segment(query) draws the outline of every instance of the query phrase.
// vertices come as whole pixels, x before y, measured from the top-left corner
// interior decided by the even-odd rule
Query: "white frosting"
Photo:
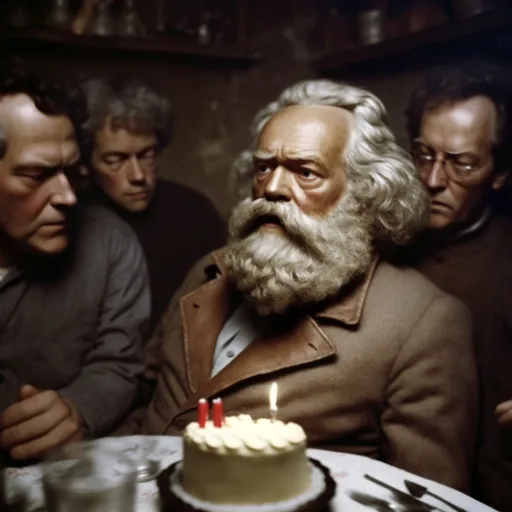
[[[222,427],[215,427],[211,421],[206,422],[205,428],[200,427],[197,422],[193,422],[188,425],[183,435],[185,441],[191,442],[202,451],[220,454],[231,454],[252,456],[256,454],[263,455],[273,455],[294,450],[299,446],[306,444],[306,436],[303,428],[294,423],[285,423],[281,421],[272,421],[266,418],[254,420],[248,415],[226,417]]]
[[[238,504],[234,505],[224,504],[218,504],[198,499],[185,490],[182,484],[182,463],[178,463],[170,479],[170,489],[184,502],[195,509],[210,512],[293,512],[316,499],[325,491],[326,485],[326,479],[321,470],[317,467],[310,465],[311,473],[311,484],[307,490],[293,498],[273,503],[266,503],[254,505],[246,504]]]
[[[188,425],[183,435],[184,444],[182,484],[185,491],[195,498],[214,504],[252,505],[274,503],[294,498],[306,492],[311,486],[311,472],[306,454],[306,436],[304,431],[298,424],[266,419],[253,420],[249,415],[226,417],[222,427],[214,427],[210,421],[202,428],[195,422]]]

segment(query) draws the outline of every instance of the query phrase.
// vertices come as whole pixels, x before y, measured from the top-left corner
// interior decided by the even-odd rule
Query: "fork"
[[[364,474],[364,478],[380,486],[385,488],[393,494],[395,499],[402,504],[417,508],[420,507],[423,511],[427,512],[431,512],[437,510],[437,508],[429,504],[424,502],[417,498],[380,480],[379,480],[368,474]]]
[[[458,512],[467,512],[466,510],[452,503],[438,495],[428,490],[428,488],[422,485],[412,481],[405,479],[404,482],[406,487],[411,495],[419,499],[425,495],[430,496],[450,507]]]

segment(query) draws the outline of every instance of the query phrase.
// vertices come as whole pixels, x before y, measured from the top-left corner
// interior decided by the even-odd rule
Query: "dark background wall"
[[[95,74],[118,72],[140,76],[155,85],[170,99],[176,110],[175,134],[172,144],[163,154],[161,165],[161,176],[192,186],[208,195],[222,214],[227,215],[234,201],[228,178],[231,164],[235,156],[248,142],[248,126],[257,109],[275,98],[284,87],[298,80],[320,76],[311,64],[322,54],[325,38],[325,30],[322,21],[326,16],[326,3],[311,0],[282,0],[271,2],[247,1],[247,36],[251,49],[261,55],[261,61],[244,69],[203,62],[191,62],[176,59],[171,55],[156,55],[148,53],[110,52],[46,45],[20,45],[3,42],[0,51],[4,55],[19,54],[27,60],[54,67],[64,75]],[[391,125],[400,143],[406,145],[403,112],[410,93],[426,72],[434,66],[453,61],[454,57],[443,50],[412,57],[409,61],[396,66],[392,59],[378,66],[371,62],[358,68],[338,71],[334,78],[344,79],[368,88],[382,99],[388,108]],[[147,0],[143,12],[148,13],[147,5],[153,5]],[[168,2],[168,9],[174,3]]]

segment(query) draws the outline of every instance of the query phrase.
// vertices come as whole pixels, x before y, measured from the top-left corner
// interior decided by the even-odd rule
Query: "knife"
[[[363,476],[368,480],[380,486],[385,488],[391,492],[405,505],[409,504],[417,506],[420,504],[425,511],[435,511],[439,509],[426,503],[420,499],[416,498],[405,492],[375,478],[370,475],[366,474]]]

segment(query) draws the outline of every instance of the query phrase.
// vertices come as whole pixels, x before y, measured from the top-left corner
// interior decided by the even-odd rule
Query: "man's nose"
[[[52,204],[56,206],[65,206],[69,207],[75,205],[77,201],[76,195],[70,183],[68,178],[65,173],[61,171],[55,175],[54,179],[52,184],[54,188],[53,189],[51,199]]]
[[[282,166],[279,166],[273,170],[270,177],[265,185],[264,194],[265,198],[269,201],[290,201],[292,198],[292,186],[291,182],[292,178],[291,173]]]
[[[445,188],[447,184],[447,177],[446,172],[444,168],[445,163],[441,160],[436,160],[431,167],[427,173],[423,181],[428,189],[434,189]]]
[[[145,174],[136,156],[131,156],[128,162],[128,177],[129,181],[134,182],[141,182],[145,181]]]

